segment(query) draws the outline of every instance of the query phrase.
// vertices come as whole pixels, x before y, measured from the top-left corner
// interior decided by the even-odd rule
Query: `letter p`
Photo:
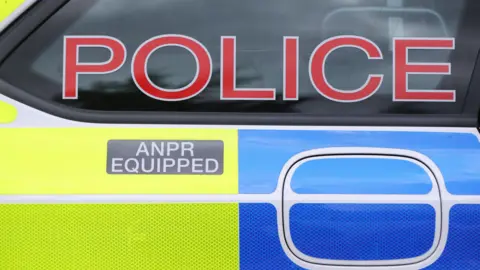
[[[65,36],[64,39],[63,69],[63,99],[78,99],[78,74],[106,74],[114,72],[122,67],[126,59],[126,49],[124,45],[120,40],[106,36]],[[111,53],[110,59],[106,62],[92,63],[79,63],[79,52],[81,47],[100,47],[107,48]]]

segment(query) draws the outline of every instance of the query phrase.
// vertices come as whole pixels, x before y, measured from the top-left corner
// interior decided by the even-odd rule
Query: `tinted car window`
[[[227,112],[274,112],[322,115],[366,115],[414,113],[421,114],[461,114],[478,50],[461,31],[466,19],[464,15],[470,0],[304,0],[300,1],[284,0],[223,0],[138,0],[132,5],[132,0],[72,0],[20,46],[2,68],[2,76],[9,82],[40,98],[78,108],[100,111],[172,111]],[[192,37],[201,42],[211,54],[214,71],[207,89],[192,99],[176,102],[166,102],[153,99],[140,92],[131,77],[131,61],[133,53],[146,39],[163,34],[180,34]],[[412,50],[408,59],[413,62],[452,62],[452,75],[409,75],[409,89],[456,89],[457,102],[392,102],[392,37],[409,37],[456,38],[456,50]],[[79,75],[79,100],[62,100],[63,46],[63,35],[108,35],[121,40],[127,48],[127,59],[122,68],[111,74]],[[383,60],[369,60],[363,51],[353,48],[345,48],[332,52],[326,63],[326,75],[331,85],[350,92],[365,83],[369,74],[384,74],[384,80],[379,91],[370,98],[360,102],[345,104],[329,100],[319,94],[312,85],[308,73],[309,59],[316,46],[326,39],[339,35],[357,35],[370,39],[378,45],[383,55]],[[277,88],[276,101],[220,101],[220,36],[236,36],[237,48],[237,87]],[[168,88],[179,88],[189,83],[196,73],[195,60],[188,51],[177,47],[167,47],[155,51],[148,62],[149,76],[157,85]],[[283,36],[299,36],[299,101],[282,101],[283,73]],[[111,53],[103,48],[81,48],[80,62],[101,62],[109,59]],[[457,56],[459,51],[472,54],[468,57]]]

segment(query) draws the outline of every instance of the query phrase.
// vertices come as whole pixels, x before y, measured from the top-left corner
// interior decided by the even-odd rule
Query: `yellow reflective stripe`
[[[17,205],[0,205],[0,269],[43,270],[88,270],[92,269],[106,270],[123,269],[128,270],[163,269],[219,269],[224,270],[239,269],[239,223],[238,204],[79,204],[61,205],[53,204],[35,205],[19,204]]]
[[[15,107],[5,102],[1,101],[0,102],[0,124],[4,124],[13,122],[16,119],[17,115],[17,111]]]
[[[0,134],[0,147],[1,151],[0,166],[0,194],[8,195],[19,194],[39,195],[48,194],[234,194],[238,193],[238,140],[237,129],[176,129],[154,128],[2,128]],[[222,140],[224,144],[224,173],[220,175],[115,175],[107,174],[106,168],[107,156],[107,142],[112,139],[127,140]]]
[[[6,18],[8,16],[25,1],[23,0],[0,0],[0,22]]]

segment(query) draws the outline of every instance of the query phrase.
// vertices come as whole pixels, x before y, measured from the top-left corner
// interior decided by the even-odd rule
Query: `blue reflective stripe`
[[[423,255],[432,247],[435,233],[435,209],[429,205],[367,204],[295,204],[290,211],[290,227],[293,243],[299,251],[306,255],[320,259],[341,260],[394,260],[414,258]]]
[[[445,248],[441,256],[434,264],[424,269],[432,270],[448,270],[452,269],[471,270],[476,270],[480,269],[480,205],[456,205],[451,208],[450,214],[448,240]]]
[[[408,163],[386,164],[390,161],[367,161],[363,159],[351,160],[346,163],[331,160],[319,165],[305,163],[294,172],[290,187],[295,193],[303,194],[293,198],[301,200],[292,206],[289,213],[290,236],[296,248],[305,254],[320,259],[353,260],[385,260],[410,258],[422,255],[430,249],[435,233],[435,214],[432,206],[415,201],[400,205],[395,199],[395,195],[426,194],[432,187],[430,179],[420,167]],[[474,133],[393,131],[273,130],[239,130],[239,193],[244,194],[265,194],[275,192],[284,165],[295,155],[308,150],[336,147],[365,147],[401,149],[417,152],[429,158],[439,169],[448,192],[453,195],[480,195],[480,141]],[[287,255],[280,244],[283,235],[279,235],[276,210],[271,204],[240,204],[240,269],[300,269]],[[458,203],[450,210],[448,223],[441,227],[448,230],[446,245],[440,256],[428,269],[480,269],[480,205],[460,205],[464,203],[480,202],[480,197],[453,197],[451,202]],[[322,200],[322,194],[351,194],[348,205],[341,202],[323,203],[301,202],[302,198]],[[356,194],[383,194],[390,195],[395,204],[389,201],[390,196],[385,196],[382,204],[369,205],[362,200],[352,203],[355,198],[367,198]],[[421,197],[412,197],[401,197],[413,201]],[[383,167],[380,171],[365,169]],[[448,203],[443,205],[448,211]],[[442,237],[441,246],[445,243]]]
[[[242,203],[239,208],[240,216],[240,269],[278,270],[279,269],[302,269],[290,260],[284,252],[280,244],[278,232],[276,210],[272,205],[267,203],[261,204],[246,204]],[[450,218],[448,238],[447,244],[440,258],[430,266],[423,269],[440,270],[460,269],[465,270],[476,270],[480,269],[480,234],[478,233],[480,221],[480,205],[454,205],[450,212]],[[417,220],[423,215],[428,214],[428,211],[425,212],[417,211]],[[366,240],[363,244],[370,244]],[[336,246],[332,244],[329,249]],[[418,233],[425,230],[419,229]],[[425,241],[424,236],[419,236]],[[417,231],[412,228],[412,232]],[[390,215],[390,218],[396,218]]]
[[[245,204],[241,203],[239,207],[240,219],[240,269],[276,270],[285,269],[303,269],[291,261],[287,256],[281,246],[278,233],[276,209],[273,205],[267,203],[263,204]]]
[[[414,163],[406,160],[377,157],[355,157],[345,158],[325,158],[306,161],[295,170],[292,177],[291,186],[294,192],[301,194],[428,194],[432,189],[432,180],[425,169]]]

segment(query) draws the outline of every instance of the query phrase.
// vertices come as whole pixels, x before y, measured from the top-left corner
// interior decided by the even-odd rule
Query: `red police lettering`
[[[298,88],[299,90],[298,81],[298,57],[299,53],[298,42],[298,37],[284,37],[284,52],[283,71],[284,81],[283,86],[284,90],[283,97],[284,100],[299,100]]]
[[[383,79],[383,75],[369,75],[368,79],[364,85],[354,90],[345,91],[334,87],[328,83],[325,73],[325,64],[329,54],[338,49],[346,47],[354,47],[363,50],[367,55],[369,59],[383,59],[381,51],[375,43],[365,38],[356,36],[338,36],[326,40],[319,45],[314,51],[311,57],[309,71],[312,84],[321,95],[331,100],[339,102],[356,102],[364,100],[373,95],[380,87]]]
[[[451,74],[451,63],[429,63],[413,64],[408,61],[408,54],[410,49],[455,49],[455,43],[453,38],[429,39],[395,38],[394,41],[394,62],[393,101],[412,101],[435,102],[455,102],[456,99],[455,90],[414,90],[408,88],[408,74],[436,74],[440,75],[444,74],[449,75]]]
[[[162,35],[153,38],[145,42],[138,48],[133,57],[132,64],[132,74],[134,81],[139,89],[144,93],[154,99],[165,101],[179,101],[191,98],[202,92],[206,87],[211,79],[212,71],[212,62],[211,57],[207,49],[198,41],[190,37],[179,35]],[[192,81],[185,87],[178,89],[166,89],[158,86],[153,83],[148,76],[147,71],[147,62],[152,53],[161,48],[167,46],[176,46],[184,48],[190,52],[194,56],[196,63],[196,73]]]
[[[207,49],[199,41],[187,36],[170,34],[154,37],[144,42],[135,52],[132,59],[131,70],[132,77],[139,90],[149,97],[164,101],[178,101],[190,99],[201,93],[209,84],[211,79],[213,66],[211,57]],[[123,66],[126,60],[126,49],[122,42],[114,38],[106,36],[66,36],[64,41],[63,99],[78,99],[78,74],[105,74],[114,72]],[[393,38],[393,101],[417,101],[430,102],[434,101],[455,102],[455,90],[433,90],[429,89],[419,90],[408,88],[408,78],[409,74],[451,75],[451,63],[410,63],[408,58],[410,49],[424,50],[429,49],[455,49],[455,38]],[[338,102],[357,102],[367,99],[378,91],[383,81],[383,74],[369,74],[368,78],[362,86],[353,90],[344,90],[333,87],[326,78],[325,67],[328,56],[337,49],[352,47],[363,51],[370,60],[382,60],[383,56],[381,50],[374,42],[362,37],[345,35],[329,38],[317,46],[310,57],[309,68],[309,74],[310,80],[317,92],[326,98]],[[154,84],[147,73],[147,66],[150,56],[157,50],[167,46],[176,46],[188,50],[193,56],[196,62],[196,74],[190,83],[184,87],[177,89],[166,89]],[[236,83],[236,38],[232,36],[225,36],[221,38],[220,81],[220,99],[227,100],[276,100],[276,88],[237,88]],[[283,37],[283,100],[299,100],[299,37]],[[95,63],[79,63],[79,53],[81,47],[102,47],[110,50],[111,56],[108,61]]]
[[[106,36],[64,36],[64,51],[63,60],[64,64],[63,81],[63,99],[78,99],[78,74],[106,74],[111,73],[119,69],[124,63],[126,59],[126,49],[122,42],[114,38]],[[111,53],[111,56],[109,61],[98,63],[79,63],[79,52],[81,47],[103,47],[109,49]]]
[[[276,88],[252,89],[243,89],[237,88],[235,83],[236,79],[236,37],[225,36],[221,38],[221,99],[228,100],[274,100]]]

